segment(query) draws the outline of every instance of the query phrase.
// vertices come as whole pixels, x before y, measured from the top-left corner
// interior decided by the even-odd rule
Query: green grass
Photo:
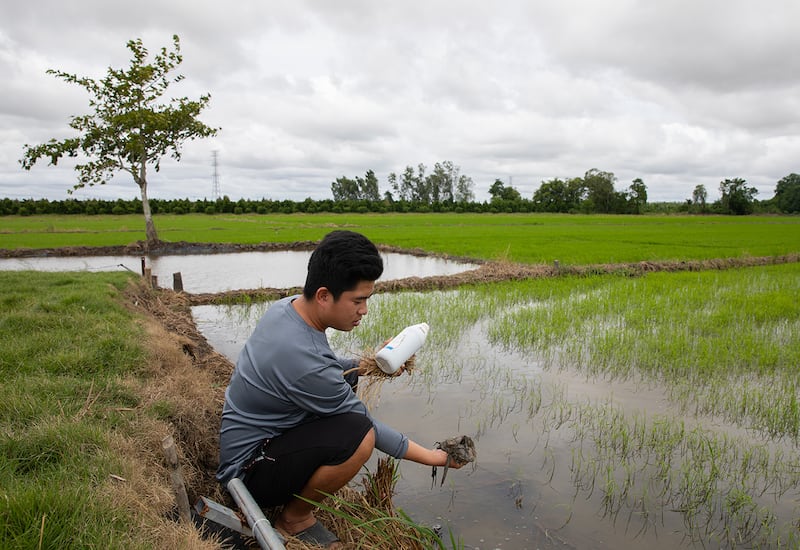
[[[377,243],[484,259],[504,259],[528,263],[552,263],[555,259],[565,264],[684,260],[755,256],[771,256],[800,252],[800,218],[765,216],[594,216],[543,214],[373,214],[214,215],[154,216],[160,238],[167,241],[249,243],[318,240],[332,229],[343,228],[362,232]],[[0,218],[0,248],[43,248],[67,246],[126,245],[145,238],[142,216],[108,216],[12,216]]]
[[[116,301],[119,290],[130,278],[124,274],[45,274],[29,272],[0,272],[0,375],[4,381],[0,387],[0,547],[10,549],[38,548],[41,540],[41,548],[130,548],[145,547],[128,536],[133,519],[127,510],[98,495],[95,488],[120,469],[119,460],[109,449],[108,434],[126,425],[113,410],[134,405],[137,398],[118,382],[122,374],[140,370],[144,358],[140,332],[129,313]]]

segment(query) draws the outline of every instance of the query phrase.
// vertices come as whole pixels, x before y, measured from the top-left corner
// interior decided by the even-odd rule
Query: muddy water
[[[180,272],[185,291],[193,293],[214,293],[229,290],[264,288],[291,288],[303,285],[310,252],[294,251],[272,251],[268,252],[246,252],[211,254],[171,255],[147,257],[146,263],[161,286],[172,287],[174,273]],[[78,256],[74,257],[45,257],[0,259],[0,270],[75,271],[111,271],[127,269],[141,274],[141,256]],[[473,269],[478,265],[450,261],[433,257],[424,257],[395,253],[383,253],[384,273],[381,280],[399,279],[413,276],[424,277],[439,275],[449,275]]]
[[[667,403],[660,391],[626,384],[589,381],[569,373],[545,371],[531,359],[493,346],[486,337],[486,327],[477,324],[463,334],[459,342],[442,355],[427,346],[418,355],[418,365],[429,372],[384,383],[378,403],[372,405],[374,414],[426,447],[455,434],[468,434],[476,440],[478,455],[477,466],[449,472],[444,484],[440,485],[442,470],[433,488],[430,468],[403,461],[395,503],[419,522],[448,528],[471,549],[498,549],[566,548],[587,549],[626,548],[670,549],[686,546],[685,529],[679,516],[666,512],[655,522],[626,511],[613,518],[603,517],[601,491],[576,491],[569,469],[576,444],[568,430],[553,429],[543,413],[531,414],[526,396],[540,391],[543,407],[559,393],[575,400],[611,400],[629,410],[662,410]],[[203,306],[192,309],[196,322],[211,344],[234,361],[267,304],[249,307]],[[338,333],[331,333],[331,341],[336,347]],[[377,299],[392,300],[391,296],[381,296]]]

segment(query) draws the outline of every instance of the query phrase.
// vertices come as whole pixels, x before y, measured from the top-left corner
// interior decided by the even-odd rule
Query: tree
[[[108,68],[107,75],[99,81],[52,69],[46,72],[86,89],[90,96],[89,104],[93,111],[90,115],[72,116],[69,126],[79,132],[79,136],[58,141],[54,139],[36,146],[24,145],[24,157],[19,161],[27,171],[41,158],[49,158],[49,165],[55,165],[63,157],[77,157],[80,153],[86,160],[75,165],[79,180],[68,193],[86,186],[102,185],[117,171],[129,172],[140,189],[148,246],[156,245],[159,241],[153,220],[147,193],[147,173],[148,165],[159,171],[162,157],[168,154],[178,162],[181,157],[181,147],[185,141],[215,135],[219,129],[207,126],[198,120],[198,116],[211,99],[207,93],[195,101],[184,97],[161,103],[169,85],[185,79],[182,75],[170,75],[182,61],[179,37],[174,34],[172,52],[164,48],[148,63],[149,53],[140,39],[128,41],[127,47],[133,55],[128,70]]]
[[[568,181],[561,180],[560,178],[554,178],[547,181],[543,181],[541,185],[533,194],[533,201],[536,211],[545,212],[555,212],[566,213],[579,209],[581,201],[585,198],[586,190],[583,184],[583,178],[574,178]]]
[[[367,200],[376,201],[380,200],[379,185],[378,180],[373,170],[369,169],[365,174],[365,178],[357,177],[356,181],[358,183],[360,198],[363,200]]]
[[[775,191],[775,201],[781,212],[788,213],[800,213],[800,175],[793,173],[784,177],[778,181]]]
[[[647,189],[642,179],[637,178],[632,181],[628,191],[628,201],[631,206],[632,210],[635,214],[640,214],[643,206],[647,203]]]
[[[343,177],[337,178],[331,185],[331,189],[334,201],[338,202],[343,201],[353,201],[364,200],[379,201],[380,197],[378,180],[373,170],[368,170],[364,177],[357,177],[354,179]]]
[[[427,204],[461,202],[471,201],[474,197],[472,179],[462,174],[460,167],[449,161],[435,164],[433,172],[426,175],[427,167],[421,163],[417,165],[416,173],[412,166],[408,165],[400,176],[393,172],[388,175],[388,184],[399,200]]]
[[[459,174],[455,183],[454,197],[454,202],[463,203],[472,202],[475,196],[473,191],[474,185],[473,180],[469,177],[463,174]]]
[[[337,178],[331,185],[331,191],[333,196],[333,200],[337,202],[352,200],[358,200],[359,193],[358,184],[355,180],[342,176],[344,177]]]
[[[511,186],[505,186],[503,182],[497,178],[490,188],[489,193],[491,196],[491,202],[495,202],[501,200],[509,201],[520,200],[521,196],[518,190]]]
[[[723,212],[729,214],[742,215],[752,213],[754,206],[754,199],[758,192],[755,187],[747,187],[745,179],[739,178],[733,179],[726,179],[721,182],[719,188],[721,193],[720,204]]]
[[[423,186],[425,167],[422,163],[418,165],[419,175],[415,174],[413,167],[408,164],[399,179],[394,172],[390,173],[388,179],[390,184],[400,200],[405,201],[420,201],[425,193]]]
[[[593,168],[585,173],[583,181],[587,194],[587,200],[595,213],[610,213],[614,211],[616,198],[615,194],[614,185],[616,181],[616,177],[613,173],[601,171]]]
[[[692,204],[702,213],[706,212],[707,191],[704,185],[700,184],[695,187],[692,194]]]

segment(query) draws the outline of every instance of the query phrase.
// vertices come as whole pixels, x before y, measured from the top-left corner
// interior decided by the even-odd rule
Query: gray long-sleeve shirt
[[[408,449],[408,437],[370,416],[365,405],[357,397],[343,375],[345,371],[357,365],[356,361],[339,359],[331,349],[325,334],[308,325],[292,307],[293,296],[283,299],[272,305],[261,319],[240,354],[225,395],[220,435],[220,462],[216,477],[222,484],[240,475],[245,462],[263,439],[275,437],[292,428],[313,419],[348,412],[358,412],[370,417],[376,429],[376,448],[396,458],[402,458]]]

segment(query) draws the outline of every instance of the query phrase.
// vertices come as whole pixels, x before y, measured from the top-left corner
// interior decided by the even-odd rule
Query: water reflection
[[[268,288],[289,288],[303,285],[310,253],[305,251],[271,251],[263,252],[153,256],[147,259],[147,263],[161,286],[171,287],[173,274],[177,272],[181,273],[185,291],[193,293],[210,293],[241,289]],[[126,269],[141,273],[141,256],[84,256],[79,257],[49,257],[0,259],[0,270],[73,271],[112,271]],[[382,253],[384,264],[384,273],[380,280],[399,279],[414,276],[424,277],[440,275],[450,275],[477,268],[475,264],[461,263],[433,257],[424,257],[395,253]]]

